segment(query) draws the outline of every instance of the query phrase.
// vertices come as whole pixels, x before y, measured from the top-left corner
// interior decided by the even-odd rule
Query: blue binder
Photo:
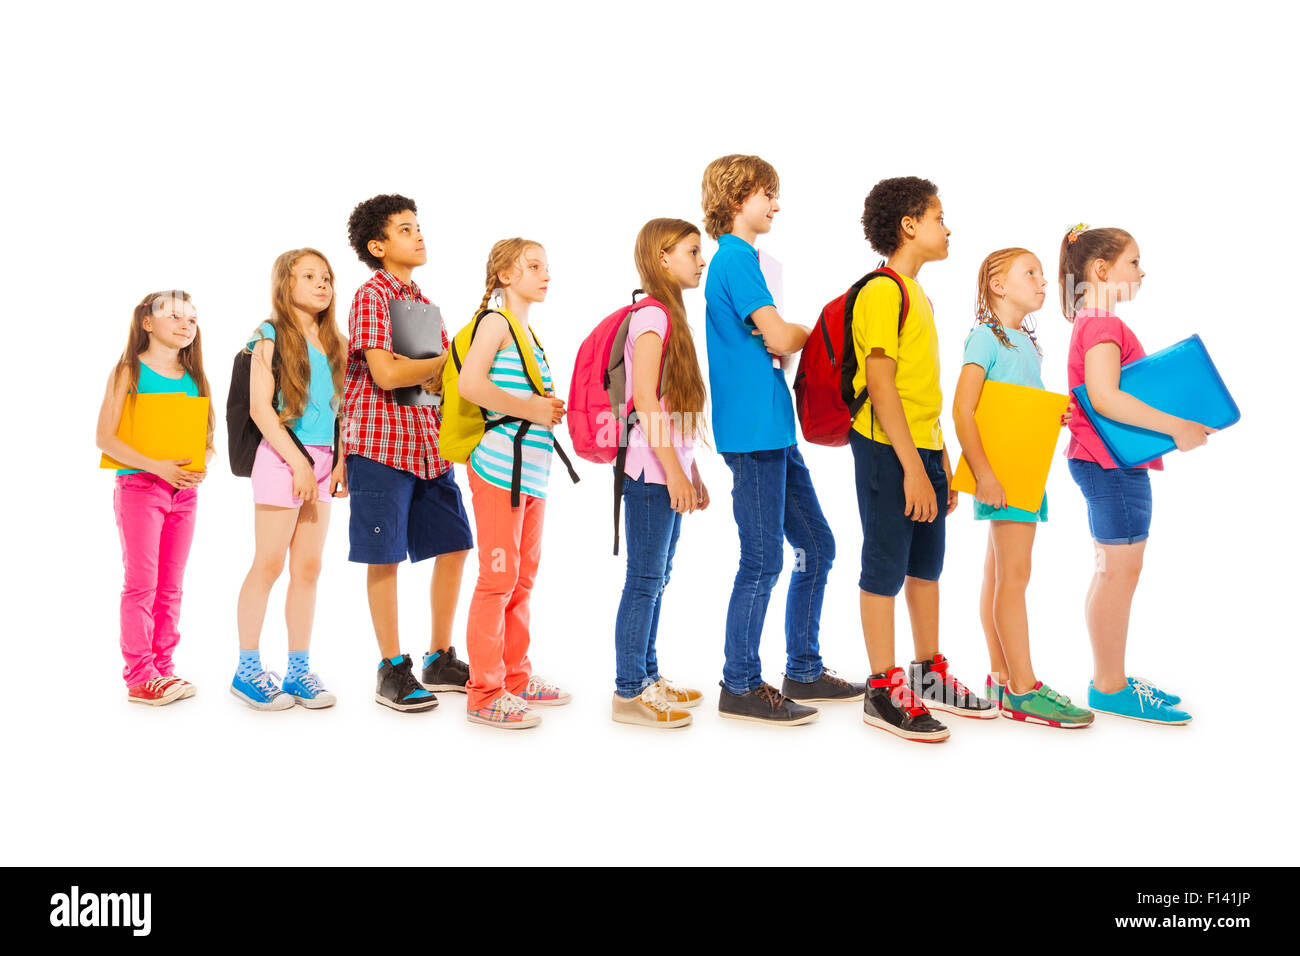
[[[1226,428],[1240,420],[1240,412],[1198,335],[1193,336],[1122,367],[1118,388],[1162,412],[1201,423],[1215,429]],[[1129,468],[1144,464],[1177,449],[1170,435],[1116,422],[1097,414],[1089,401],[1085,384],[1072,390],[1078,404],[1095,428],[1115,462],[1122,467]]]

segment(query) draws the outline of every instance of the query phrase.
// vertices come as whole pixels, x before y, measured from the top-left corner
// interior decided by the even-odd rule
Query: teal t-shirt
[[[156,372],[141,360],[137,394],[170,393],[183,393],[192,397],[200,397],[197,384],[189,373],[185,372],[178,378],[167,377]],[[140,473],[143,469],[123,468],[116,471],[116,475],[127,475]]]
[[[290,428],[304,445],[332,446],[334,441],[335,412],[331,404],[334,394],[333,378],[327,356],[309,342],[307,342],[310,365],[310,377],[308,401],[302,417]],[[275,341],[275,329],[271,322],[263,322],[248,343],[251,348],[263,337]],[[283,407],[281,396],[277,395],[276,401],[277,412]]]
[[[994,332],[987,325],[979,324],[971,331],[966,341],[962,364],[976,364],[985,370],[986,381],[994,381],[1042,389],[1041,369],[1042,357],[1027,333],[1016,329],[1004,329],[1010,342],[1017,347],[1009,349],[1001,343]],[[972,496],[976,520],[1010,520],[1028,522],[1045,522],[1047,518],[1047,500],[1045,495],[1037,513],[1008,506],[1002,509],[996,509],[982,503]]]

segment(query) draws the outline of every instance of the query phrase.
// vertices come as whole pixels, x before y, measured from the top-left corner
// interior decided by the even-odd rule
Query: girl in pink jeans
[[[138,394],[181,393],[196,397],[211,397],[202,364],[200,338],[192,298],[181,290],[150,293],[135,308],[125,349],[108,380],[97,426],[97,444],[102,451],[125,466],[117,470],[114,504],[125,570],[120,609],[121,641],[128,700],[157,706],[194,695],[195,686],[175,675],[172,657],[179,638],[178,624],[184,570],[194,532],[196,489],[206,472],[185,470],[191,459],[158,460],[147,457],[117,436],[124,406]],[[213,414],[209,405],[204,466],[212,458]]]

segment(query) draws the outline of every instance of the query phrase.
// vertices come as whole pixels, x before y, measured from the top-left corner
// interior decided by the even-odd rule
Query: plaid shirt
[[[349,349],[344,398],[348,425],[344,438],[344,454],[356,454],[424,478],[436,477],[449,471],[453,465],[439,456],[437,442],[441,419],[440,407],[397,405],[391,391],[382,389],[373,380],[364,354],[367,349],[393,350],[388,304],[391,299],[410,299],[430,304],[413,282],[409,287],[385,270],[380,268],[355,294],[349,315]],[[445,328],[442,333],[443,349],[450,348]]]

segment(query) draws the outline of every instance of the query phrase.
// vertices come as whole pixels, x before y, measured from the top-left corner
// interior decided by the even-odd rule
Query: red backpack
[[[629,430],[637,418],[631,401],[625,401],[628,372],[624,364],[624,352],[632,314],[644,306],[656,306],[669,315],[669,323],[664,336],[665,347],[671,330],[671,313],[663,304],[648,295],[636,300],[637,289],[633,294],[633,302],[604,318],[580,345],[574,365],[566,414],[566,422],[575,452],[584,459],[597,463],[614,465],[614,554],[618,553],[622,482]],[[661,359],[657,394],[662,392],[666,347]]]
[[[847,443],[853,419],[868,398],[865,387],[858,393],[854,392],[853,384],[858,365],[851,327],[854,306],[860,291],[874,278],[890,278],[898,287],[902,296],[898,325],[900,334],[909,309],[909,295],[905,284],[895,271],[882,265],[853,284],[845,293],[828,303],[823,309],[803,349],[793,385],[797,412],[805,440],[815,444],[841,446]]]

